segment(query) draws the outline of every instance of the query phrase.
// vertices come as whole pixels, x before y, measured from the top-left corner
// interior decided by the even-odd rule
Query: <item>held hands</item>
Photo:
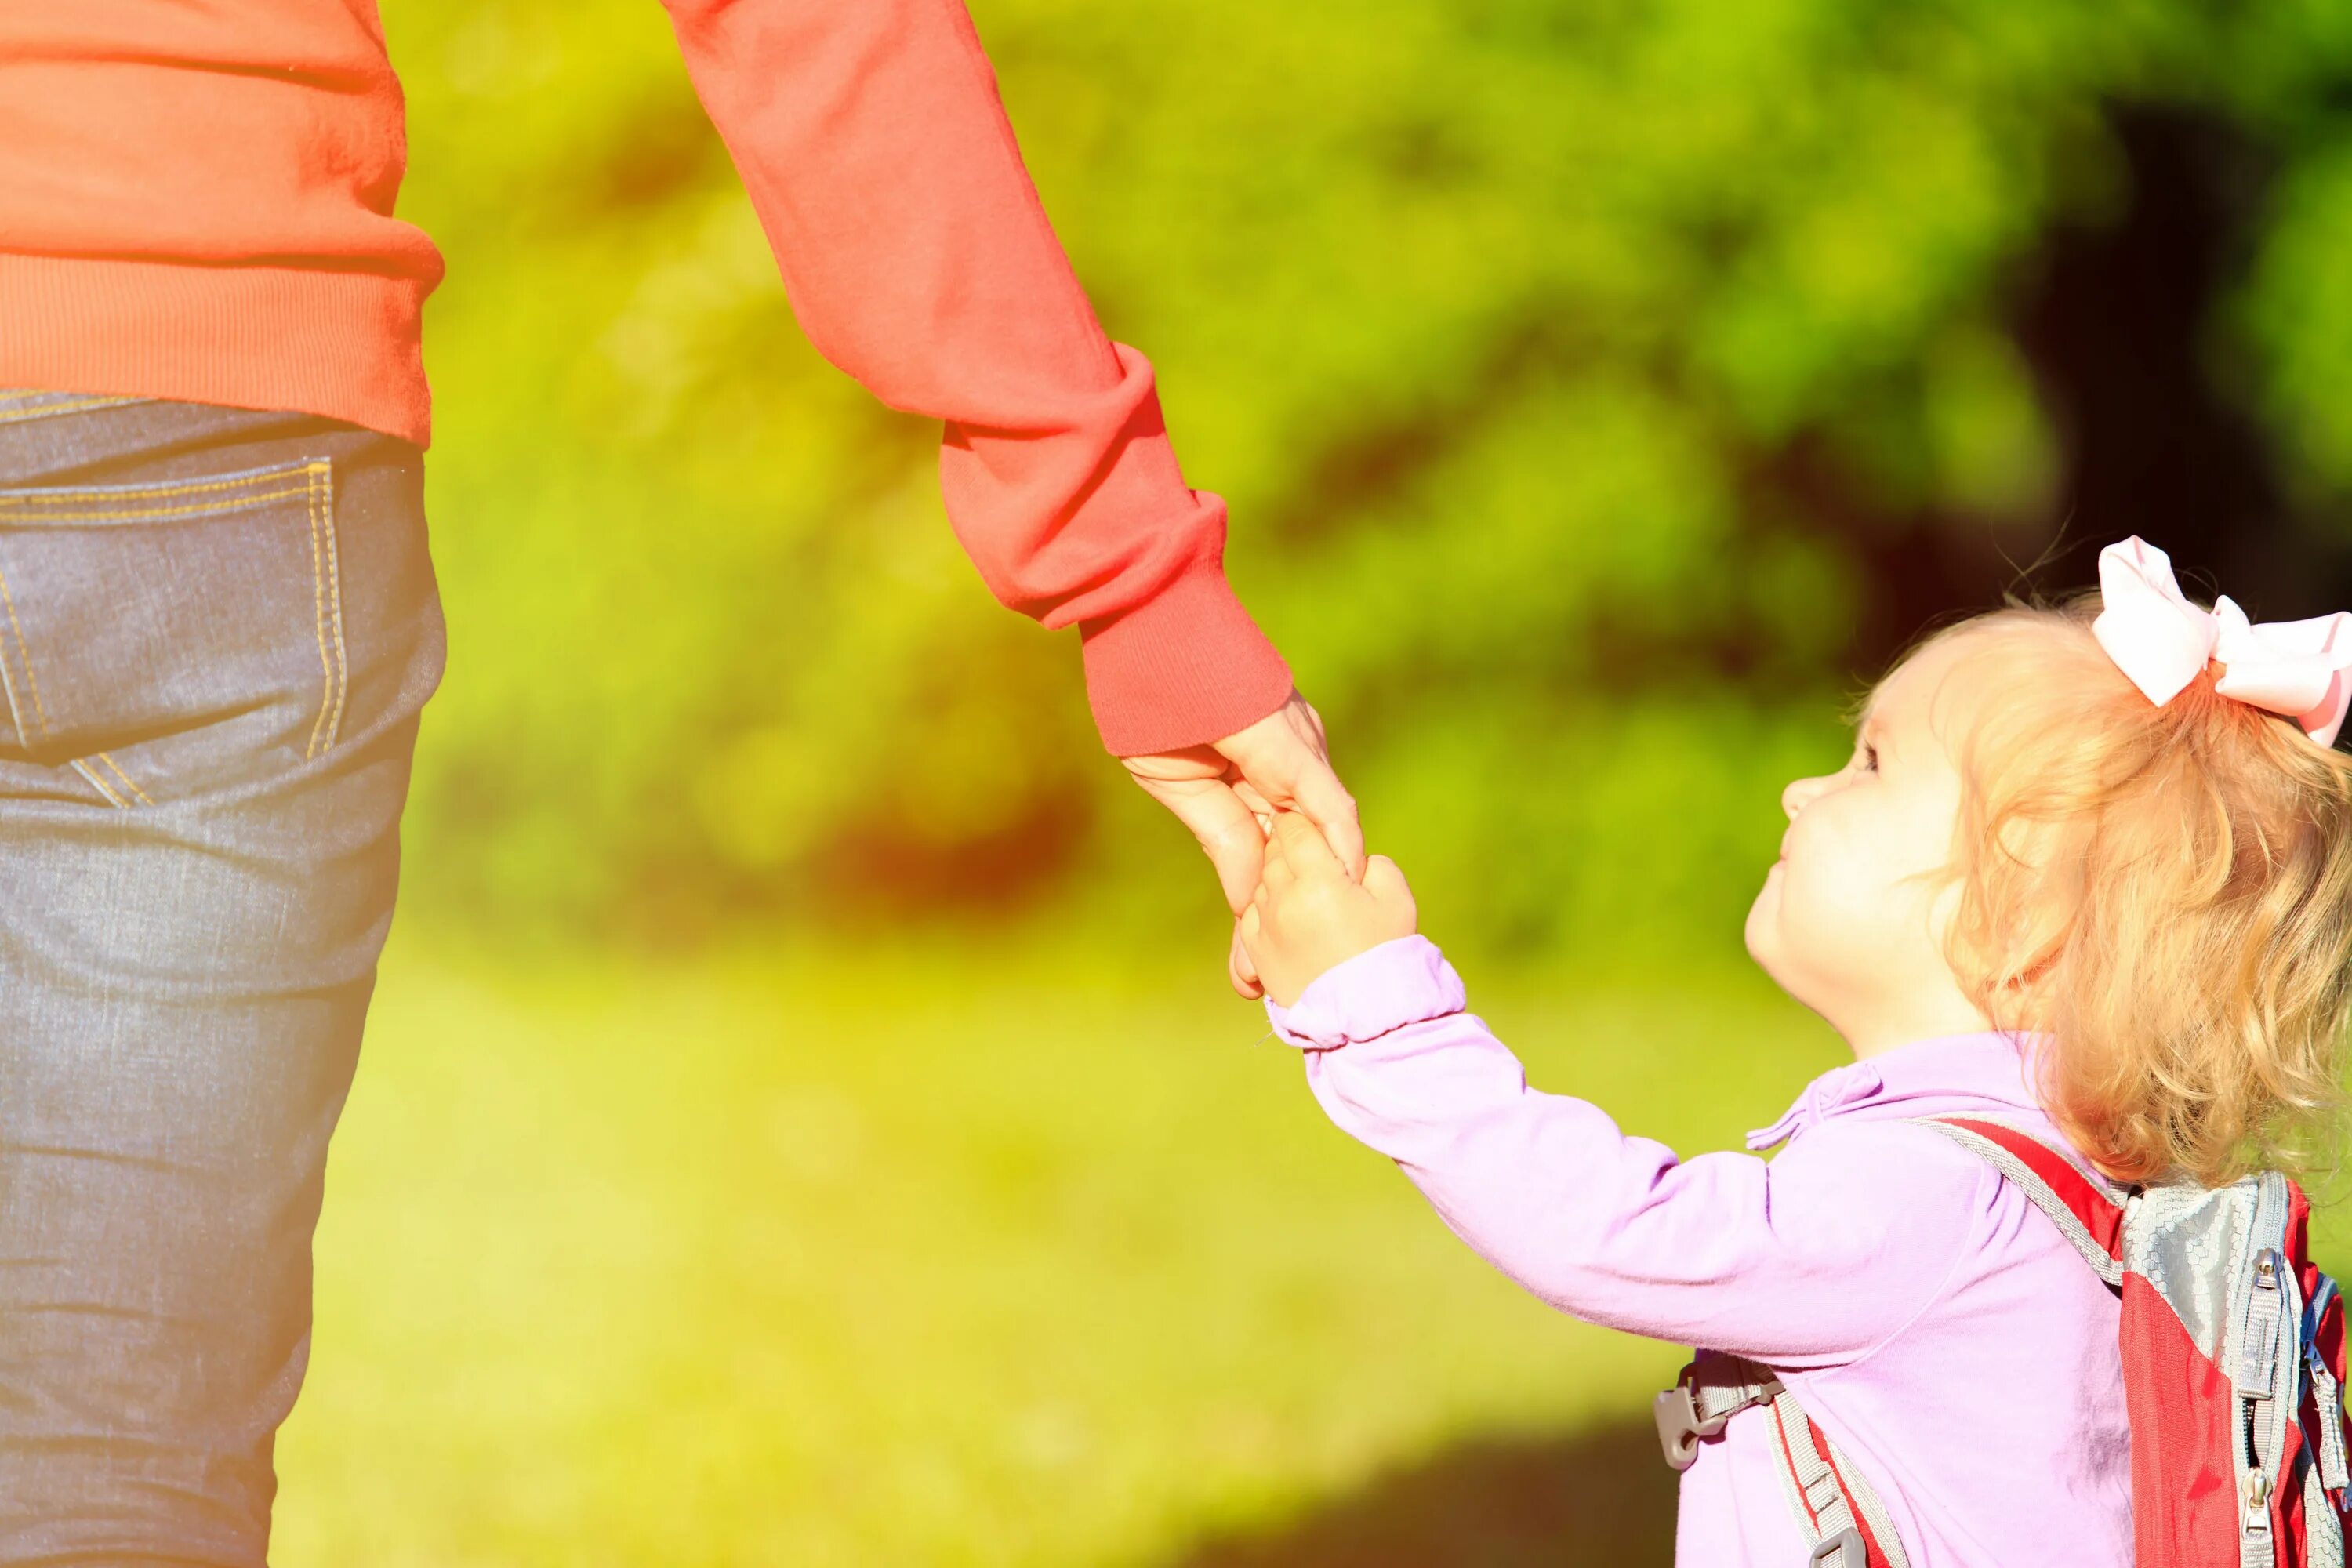
[[[1370,856],[1359,883],[1349,874],[1314,825],[1299,813],[1277,813],[1265,846],[1262,879],[1240,918],[1240,938],[1265,988],[1279,1005],[1291,1005],[1316,977],[1347,959],[1416,931],[1416,910],[1411,891],[1396,865],[1385,856]]]
[[[1266,833],[1276,811],[1302,814],[1321,834],[1330,854],[1353,878],[1363,875],[1364,850],[1356,805],[1330,766],[1320,716],[1296,690],[1282,708],[1212,745],[1121,758],[1138,784],[1181,819],[1213,861],[1230,910],[1239,917],[1260,884]],[[1245,997],[1259,995],[1261,989],[1237,930],[1228,963],[1234,988]]]

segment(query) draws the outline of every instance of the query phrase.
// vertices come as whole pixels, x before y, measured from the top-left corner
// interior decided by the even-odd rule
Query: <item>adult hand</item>
[[[1276,811],[1297,812],[1312,824],[1349,877],[1360,881],[1365,867],[1364,843],[1356,805],[1330,766],[1322,722],[1311,706],[1295,689],[1282,708],[1241,731],[1211,744],[1121,759],[1140,787],[1176,815],[1211,858],[1230,910],[1236,918],[1247,908],[1261,879],[1267,835]],[[1247,998],[1264,994],[1236,929],[1229,952],[1229,973],[1236,991]]]

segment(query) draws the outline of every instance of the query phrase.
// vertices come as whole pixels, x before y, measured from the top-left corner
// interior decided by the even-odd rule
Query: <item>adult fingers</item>
[[[1361,880],[1365,868],[1365,844],[1357,804],[1326,762],[1318,762],[1306,770],[1294,787],[1294,808],[1316,826],[1328,849],[1352,879]]]
[[[1181,820],[1211,859],[1230,910],[1237,914],[1246,905],[1262,872],[1265,840],[1256,817],[1224,781],[1216,779],[1156,779],[1138,774],[1137,783]]]
[[[1269,831],[1277,808],[1255,787],[1244,778],[1232,784],[1235,795],[1258,817],[1262,828]]]
[[[1363,843],[1357,805],[1330,766],[1321,717],[1296,690],[1281,709],[1215,743],[1215,750],[1230,761],[1246,785],[1273,807],[1301,811],[1323,833],[1326,844],[1351,878],[1361,877]]]

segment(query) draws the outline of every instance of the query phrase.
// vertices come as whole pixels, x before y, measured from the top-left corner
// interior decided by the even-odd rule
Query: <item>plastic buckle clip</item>
[[[1849,1526],[1818,1542],[1808,1559],[1809,1564],[1824,1565],[1828,1568],[1867,1568],[1867,1544],[1856,1527]]]
[[[1677,1472],[1685,1470],[1695,1462],[1700,1439],[1718,1435],[1726,1424],[1728,1415],[1702,1418],[1698,1412],[1695,1392],[1687,1376],[1654,1398],[1654,1416],[1666,1465]]]

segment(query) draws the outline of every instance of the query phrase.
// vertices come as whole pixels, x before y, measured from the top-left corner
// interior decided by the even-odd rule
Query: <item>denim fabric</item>
[[[263,1564],[274,1486],[272,1443],[304,1377],[310,1321],[310,1247],[329,1140],[348,1089],[396,883],[397,836],[419,710],[439,679],[445,642],[421,508],[421,453],[394,438],[308,416],[59,394],[0,393],[0,1564]]]

